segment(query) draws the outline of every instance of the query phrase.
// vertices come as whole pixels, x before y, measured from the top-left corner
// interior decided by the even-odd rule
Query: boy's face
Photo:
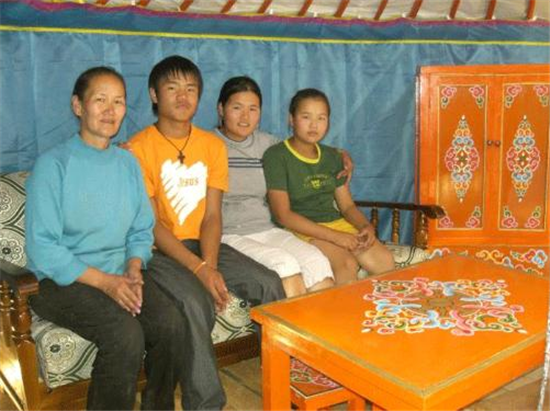
[[[159,83],[157,92],[152,88],[149,90],[152,101],[157,104],[159,122],[163,119],[186,123],[191,121],[197,109],[199,100],[199,84],[195,76],[179,74],[172,74],[162,79]]]

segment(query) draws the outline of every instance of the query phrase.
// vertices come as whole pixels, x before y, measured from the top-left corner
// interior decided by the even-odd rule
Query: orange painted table
[[[295,357],[384,409],[412,409],[425,410],[458,409],[464,407],[542,363],[544,352],[546,321],[548,310],[548,280],[469,257],[452,255],[391,272],[352,284],[254,308],[250,316],[262,325],[263,405],[265,410],[290,410],[289,370],[290,356]]]

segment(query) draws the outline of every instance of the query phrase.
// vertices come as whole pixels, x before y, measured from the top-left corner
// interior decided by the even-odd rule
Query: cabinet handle
[[[493,142],[492,140],[487,140],[487,145],[490,146],[494,143]]]
[[[494,143],[496,147],[500,147],[501,143],[502,142],[498,140],[497,139]]]

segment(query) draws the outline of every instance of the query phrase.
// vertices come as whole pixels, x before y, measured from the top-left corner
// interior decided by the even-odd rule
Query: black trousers
[[[95,344],[98,350],[93,366],[92,379],[88,393],[87,408],[91,410],[133,410],[135,402],[137,377],[143,362],[148,380],[142,395],[142,409],[153,410],[174,410],[174,390],[180,379],[183,362],[185,325],[180,312],[173,303],[158,287],[148,274],[144,272],[143,301],[140,315],[134,317],[123,309],[111,298],[98,289],[76,282],[68,286],[60,286],[48,279],[40,281],[40,293],[32,298],[31,306],[39,316],[76,333]]]
[[[218,373],[211,335],[215,322],[215,310],[213,298],[200,281],[191,271],[160,252],[155,252],[148,266],[148,272],[161,289],[173,298],[180,309],[186,325],[182,387],[183,395],[183,409],[188,410],[222,409],[226,400]],[[225,244],[221,244],[218,259],[218,269],[224,277],[228,289],[241,298],[255,305],[269,302],[284,298],[285,294],[280,277],[274,272]],[[200,243],[196,240],[184,240],[184,245],[194,253],[200,256]]]

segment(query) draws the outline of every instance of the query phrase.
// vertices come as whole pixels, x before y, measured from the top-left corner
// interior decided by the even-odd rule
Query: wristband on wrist
[[[202,262],[197,265],[193,271],[193,274],[197,274],[200,269],[205,265],[207,264],[206,261],[203,260]]]

